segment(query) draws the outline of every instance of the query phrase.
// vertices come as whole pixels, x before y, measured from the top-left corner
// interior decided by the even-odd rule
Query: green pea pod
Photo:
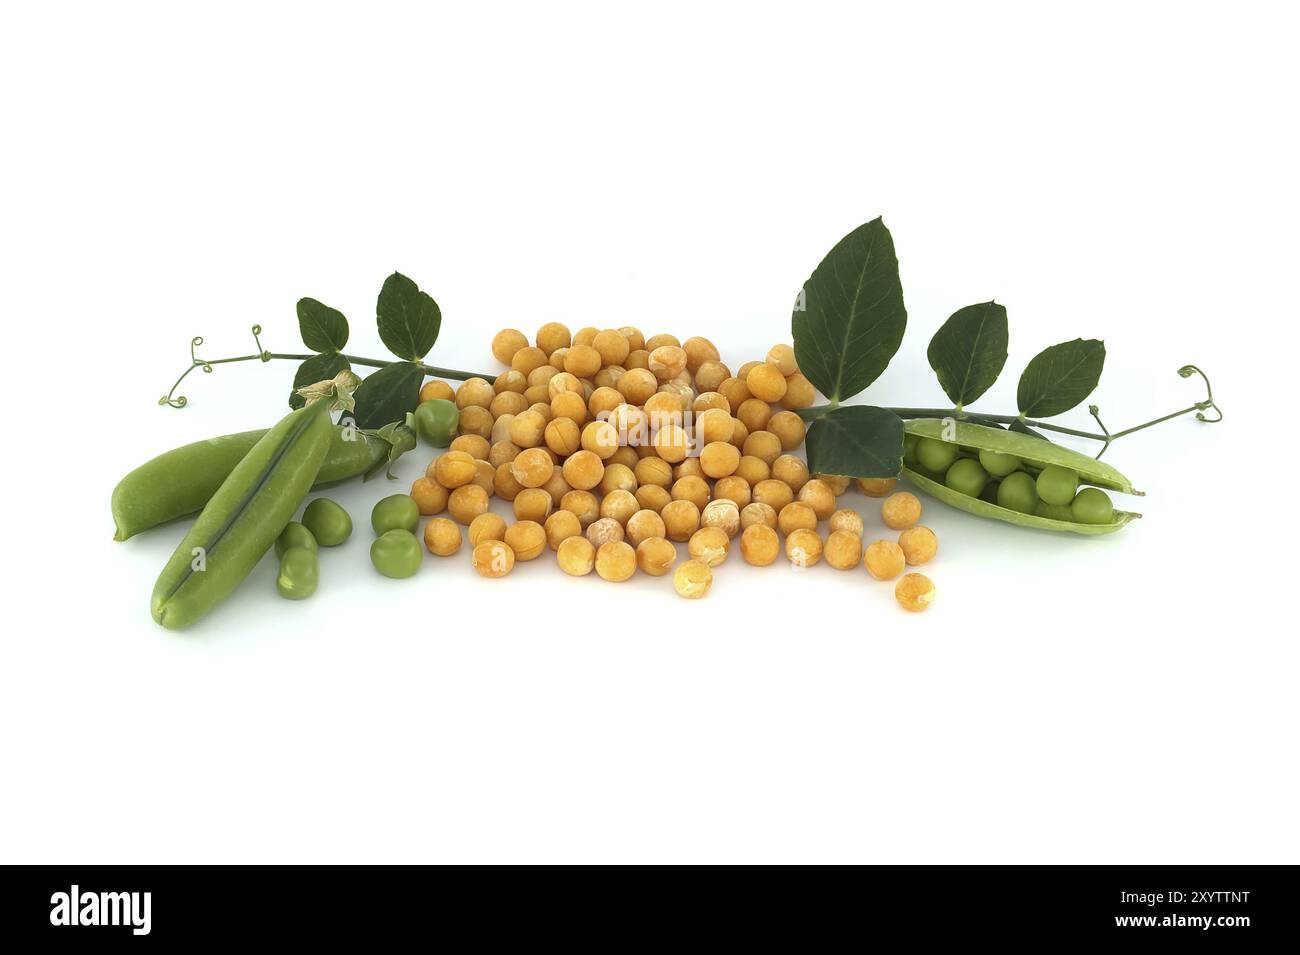
[[[315,482],[332,436],[328,401],[320,400],[288,415],[262,437],[236,466],[213,495],[164,568],[154,588],[151,603],[153,619],[168,629],[179,629],[194,623],[233,591],[272,546]]]
[[[200,511],[243,458],[269,432],[265,429],[221,436],[179,447],[152,459],[126,475],[113,490],[111,508],[116,528],[114,540],[122,541],[164,523]],[[397,423],[370,432],[336,425],[314,486],[319,487],[361,475],[367,480],[416,445],[414,431]]]
[[[1123,493],[1141,496],[1126,477],[1110,465],[1078,452],[1030,435],[964,422],[947,422],[934,419],[919,419],[905,423],[906,434],[955,443],[967,448],[1000,452],[1013,455],[1035,470],[1054,465],[1078,472],[1080,482]],[[1112,533],[1142,516],[1138,513],[1115,510],[1112,521],[1102,524],[1085,524],[1022,513],[957,491],[905,464],[901,473],[920,490],[952,506],[977,516],[987,517],[1025,527],[1095,536]]]

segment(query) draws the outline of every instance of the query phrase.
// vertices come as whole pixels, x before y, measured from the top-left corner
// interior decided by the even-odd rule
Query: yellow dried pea
[[[448,450],[465,452],[475,459],[486,459],[491,443],[484,437],[474,434],[457,436],[450,444]]]
[[[781,533],[787,536],[799,529],[816,530],[818,523],[818,518],[810,506],[796,501],[788,504],[780,510],[778,514],[777,527]]]
[[[553,506],[558,507],[565,494],[572,490],[569,484],[564,480],[562,470],[557,464],[552,470],[552,476],[542,487],[552,498]]]
[[[529,343],[526,335],[517,329],[507,328],[496,333],[491,342],[491,350],[495,358],[503,364],[510,364],[516,353],[521,349],[527,347]]]
[[[729,443],[720,440],[708,444],[702,449],[699,459],[700,467],[704,474],[711,478],[718,479],[732,475],[739,465],[741,454],[739,450]]]
[[[770,464],[758,456],[743,454],[734,475],[744,480],[750,485],[751,489],[761,481],[771,478]]]
[[[803,529],[797,529],[787,536],[785,544],[786,554],[792,564],[797,567],[811,567],[820,561],[823,551],[823,544],[822,540],[815,530]]]
[[[700,336],[693,336],[686,339],[681,346],[686,354],[686,367],[691,373],[695,373],[705,362],[720,360],[720,353],[717,347],[708,339]]]
[[[742,531],[756,524],[761,524],[776,530],[778,523],[778,515],[776,511],[771,505],[761,502],[751,502],[742,509],[740,516]]]
[[[570,536],[559,543],[557,550],[557,561],[562,571],[572,576],[584,576],[591,573],[595,564],[596,547],[583,536]]]
[[[653,447],[660,457],[671,464],[679,463],[686,459],[689,448],[689,438],[686,432],[676,424],[666,424],[658,429],[653,438]]]
[[[600,352],[589,344],[575,344],[564,355],[564,370],[578,378],[590,378],[600,371],[602,360]]]
[[[426,516],[438,514],[444,511],[447,505],[449,494],[448,490],[434,480],[427,477],[416,478],[411,487],[410,495],[415,501],[419,509],[420,514]]]
[[[603,579],[613,582],[623,582],[632,577],[637,569],[637,560],[635,550],[623,540],[615,540],[603,544],[597,548],[595,562],[596,572]]]
[[[667,537],[671,540],[684,543],[699,528],[700,510],[692,501],[682,499],[672,501],[664,507],[660,514],[665,524]]]
[[[751,397],[741,403],[734,414],[750,432],[765,430],[772,414],[771,406],[765,401],[757,397]]]
[[[696,385],[701,391],[716,391],[723,381],[731,377],[731,373],[727,365],[719,360],[707,360],[702,362],[694,374]]]
[[[579,489],[565,493],[559,506],[577,516],[581,524],[585,528],[599,518],[599,501],[596,496],[587,490]]]
[[[537,332],[535,338],[536,345],[549,357],[559,348],[567,348],[571,345],[572,337],[570,330],[564,324],[557,322],[548,322],[540,327]]]
[[[580,441],[581,431],[577,422],[569,417],[558,416],[545,425],[543,436],[546,447],[560,457],[566,457],[577,451],[580,447]]]
[[[726,533],[729,538],[734,538],[740,531],[740,509],[734,501],[727,499],[718,499],[709,502],[702,510],[700,522],[702,527],[717,527]]]
[[[476,474],[473,482],[482,487],[490,498],[495,490],[495,467],[485,460],[476,460]]]
[[[908,573],[901,578],[896,586],[895,591],[896,600],[904,609],[914,612],[920,612],[926,610],[933,602],[935,595],[935,588],[933,582],[925,575],[918,573]]]
[[[787,389],[784,397],[781,402],[784,408],[794,411],[810,407],[816,402],[816,389],[802,373],[795,373],[787,378]]]
[[[625,537],[632,546],[637,547],[646,539],[657,537],[662,538],[666,533],[666,527],[662,518],[656,511],[648,509],[639,509],[625,523]]]
[[[423,402],[434,399],[454,400],[455,394],[454,390],[447,382],[435,379],[425,382],[421,388],[418,401]]]
[[[690,599],[696,599],[704,597],[712,586],[712,571],[706,563],[698,560],[688,560],[677,567],[673,576],[674,588],[680,596]]]
[[[686,371],[687,355],[685,350],[675,344],[663,344],[651,350],[648,359],[648,368],[660,382],[671,381]]]
[[[850,508],[839,508],[829,517],[829,527],[831,531],[845,530],[861,538],[864,531],[864,524],[860,515],[854,510]]]
[[[477,573],[486,578],[499,578],[505,576],[514,566],[515,556],[511,548],[504,541],[492,540],[485,540],[474,547],[472,554],[472,564]]]
[[[749,484],[744,478],[733,475],[718,480],[714,486],[713,495],[715,500],[728,500],[735,504],[738,509],[750,504],[752,497],[752,491]]]
[[[905,556],[908,565],[920,565],[926,563],[935,557],[938,545],[937,537],[930,528],[920,525],[916,525],[901,532],[898,539],[898,544]]]
[[[639,459],[634,468],[634,475],[640,487],[655,485],[665,488],[669,488],[673,482],[672,466],[666,461],[658,457],[646,457]]]
[[[554,396],[550,402],[551,420],[562,419],[569,419],[579,426],[583,425],[588,421],[589,413],[587,398],[582,394],[571,392],[567,392]]]
[[[447,451],[435,460],[433,467],[433,478],[443,487],[449,490],[456,489],[473,481],[477,473],[476,460],[464,451]]]
[[[802,459],[790,454],[783,454],[771,463],[771,477],[784,482],[797,494],[810,479],[809,471],[806,464]]]
[[[591,326],[586,326],[578,329],[573,335],[572,340],[572,346],[585,345],[590,345],[601,329]]]
[[[513,369],[504,372],[495,379],[493,387],[496,394],[500,394],[510,392],[522,395],[527,387],[526,375]]]
[[[803,420],[797,415],[790,411],[781,411],[773,414],[767,423],[766,429],[778,437],[783,450],[787,452],[797,449],[804,441],[806,430]]]
[[[764,362],[751,368],[745,378],[746,384],[753,397],[772,404],[781,401],[784,397],[787,390],[787,383],[785,375],[774,365]]]
[[[487,411],[496,393],[492,384],[481,378],[475,378],[464,380],[456,390],[455,403],[462,412],[471,407],[477,407]]]
[[[715,527],[702,527],[690,537],[688,544],[688,554],[693,559],[700,560],[712,567],[718,566],[724,562],[729,551],[730,539],[722,529]]]
[[[881,510],[883,522],[890,528],[896,530],[903,530],[916,524],[920,519],[922,512],[921,502],[916,496],[908,492],[897,492],[884,499]]]
[[[488,494],[481,486],[471,483],[452,490],[448,499],[448,511],[453,519],[466,526],[476,517],[488,510],[489,500]]]
[[[780,540],[776,531],[765,523],[752,523],[742,532],[740,545],[742,556],[747,563],[756,566],[768,566],[775,562],[781,550]]]
[[[734,421],[729,411],[719,407],[695,410],[694,426],[698,439],[706,446],[711,443],[720,442],[730,443],[734,434]]]
[[[555,466],[549,450],[544,448],[529,448],[515,457],[511,464],[511,471],[516,481],[524,488],[540,488],[550,480]]]
[[[430,520],[424,528],[424,541],[427,549],[436,556],[449,556],[459,551],[462,544],[462,538],[459,526],[453,521],[447,518],[437,517]]]
[[[652,372],[645,368],[628,369],[618,380],[617,389],[627,402],[634,405],[642,405],[658,391],[659,382]]]
[[[509,545],[518,561],[529,561],[539,556],[547,547],[546,533],[542,525],[534,521],[528,520],[518,522],[508,527],[504,535],[504,542]]]
[[[797,361],[793,347],[788,344],[777,344],[771,347],[766,356],[766,363],[775,366],[783,377],[788,377],[798,371]]]
[[[512,415],[527,409],[528,401],[524,395],[511,392],[497,393],[488,409],[495,420],[499,421],[501,417],[508,414]],[[496,427],[494,422],[493,434],[496,435]]]
[[[626,525],[627,521],[641,508],[636,498],[631,492],[624,490],[616,490],[604,496],[600,505],[600,514],[602,518],[610,518],[617,521],[621,525]]]
[[[619,436],[617,431],[606,419],[589,422],[583,429],[581,435],[581,442],[582,448],[595,454],[603,461],[612,457],[619,448]]]
[[[604,463],[596,453],[584,449],[574,453],[567,458],[562,467],[564,479],[575,489],[587,491],[598,486],[604,474]]]
[[[820,478],[811,478],[799,489],[797,497],[799,501],[811,507],[819,520],[827,520],[833,514],[837,507],[836,495],[832,487],[824,480]]]
[[[742,449],[744,455],[759,458],[770,468],[783,453],[780,439],[769,431],[761,430],[751,430],[745,441]]]
[[[525,488],[516,495],[512,503],[513,508],[516,519],[520,521],[529,520],[541,523],[549,516],[554,507],[554,500],[549,492],[541,488]]]
[[[906,564],[905,554],[896,542],[882,539],[873,542],[865,548],[863,561],[865,568],[872,577],[879,580],[890,580],[902,573]]]
[[[645,538],[636,545],[637,566],[644,572],[652,576],[662,576],[670,571],[676,562],[678,556],[675,546],[662,536]]]
[[[687,475],[678,479],[674,484],[671,490],[671,494],[674,500],[682,500],[691,501],[700,512],[708,504],[711,494],[708,483],[704,478],[694,475]]]
[[[552,550],[558,550],[559,545],[570,537],[582,535],[582,526],[577,516],[568,510],[556,510],[545,520],[544,527],[548,543]]]
[[[835,530],[830,533],[824,545],[824,555],[828,564],[839,570],[848,570],[856,568],[862,556],[862,544],[860,536],[846,530]]]
[[[620,366],[630,353],[630,342],[624,334],[616,329],[606,329],[597,333],[591,343],[601,356],[602,366]]]
[[[787,505],[794,500],[794,494],[788,485],[781,481],[773,479],[769,479],[758,482],[753,489],[752,496],[754,501],[770,505],[778,513]]]
[[[512,502],[523,488],[514,477],[510,460],[496,466],[494,477],[494,493],[505,501]]]
[[[591,523],[586,530],[586,537],[597,547],[612,541],[623,541],[625,537],[625,530],[623,524],[613,518],[607,517],[602,517]]]
[[[647,509],[659,514],[672,501],[671,494],[666,488],[656,485],[645,485],[638,488],[635,493],[638,503],[642,509]]]
[[[504,540],[507,523],[501,516],[491,512],[487,512],[476,517],[470,522],[467,534],[471,546],[476,546],[484,540]]]
[[[878,498],[883,497],[890,493],[897,484],[897,478],[857,478],[857,484],[862,493],[870,497]]]
[[[494,421],[492,414],[488,409],[476,406],[466,407],[461,411],[457,430],[459,435],[476,434],[486,438],[490,438]]]

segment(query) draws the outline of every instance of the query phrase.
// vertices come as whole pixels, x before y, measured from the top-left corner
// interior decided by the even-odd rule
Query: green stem
[[[187,397],[175,395],[176,390],[187,376],[197,368],[201,368],[205,373],[211,373],[215,365],[256,360],[263,362],[274,360],[288,360],[303,361],[317,356],[313,353],[297,354],[272,352],[261,350],[254,354],[209,360],[199,358],[195,350],[203,344],[203,337],[195,337],[191,342],[191,364],[177,379],[167,394],[159,399],[159,403],[182,409],[187,403]],[[464,381],[477,377],[492,382],[496,375],[457,370],[415,362],[418,368],[427,376]],[[398,362],[341,354],[350,364],[376,368],[386,367]],[[261,326],[254,325],[252,330],[256,344],[260,347]]]

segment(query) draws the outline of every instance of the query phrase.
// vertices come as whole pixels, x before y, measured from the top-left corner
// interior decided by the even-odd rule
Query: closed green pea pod
[[[317,589],[319,578],[319,566],[317,552],[304,547],[290,547],[281,555],[280,568],[276,583],[278,593],[287,599],[305,599],[313,595]]]
[[[243,458],[268,432],[264,429],[221,436],[179,447],[156,457],[127,474],[113,490],[111,505],[115,526],[114,540],[122,541],[166,522],[200,511]],[[361,475],[368,478],[415,445],[415,433],[405,426],[394,424],[375,431],[364,431],[339,425],[334,426],[326,455],[313,486],[320,487]]]
[[[209,501],[164,568],[154,588],[150,606],[154,620],[169,629],[179,629],[194,623],[231,593],[272,546],[316,480],[332,436],[327,401],[318,401],[286,416],[263,436],[236,466]]]

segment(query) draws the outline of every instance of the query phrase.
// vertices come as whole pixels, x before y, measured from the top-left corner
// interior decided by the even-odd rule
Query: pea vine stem
[[[1190,406],[1117,432],[1110,432],[1100,418],[1098,406],[1090,405],[1088,410],[1097,423],[1102,433],[1086,431],[1026,418],[1022,415],[1006,415],[967,411],[963,407],[941,408],[890,407],[884,409],[904,419],[946,418],[988,425],[1019,425],[1099,442],[1103,445],[1095,457],[1100,458],[1115,440],[1194,412],[1198,421],[1215,424],[1223,419],[1223,413],[1215,402],[1208,377],[1195,365],[1185,365],[1177,371],[1180,377],[1187,378],[1197,374],[1204,381],[1207,398]],[[806,421],[812,421],[835,409],[839,402],[832,402],[826,405],[803,409],[799,413]],[[1206,414],[1213,411],[1213,417]]]
[[[262,349],[260,339],[261,325],[254,325],[251,329],[258,351],[252,354],[214,359],[202,359],[197,354],[197,348],[203,345],[204,339],[198,335],[191,340],[191,363],[176,380],[167,394],[159,399],[159,404],[181,409],[187,405],[187,398],[182,395],[178,396],[174,393],[189,374],[200,368],[206,373],[211,373],[216,365],[257,360],[264,363],[274,360],[286,360],[301,361],[316,357],[315,353],[279,353]],[[464,371],[416,362],[418,368],[427,376],[464,381],[478,376],[490,382],[497,376],[490,374]],[[399,363],[395,360],[381,360],[340,353],[352,365],[380,368]]]

